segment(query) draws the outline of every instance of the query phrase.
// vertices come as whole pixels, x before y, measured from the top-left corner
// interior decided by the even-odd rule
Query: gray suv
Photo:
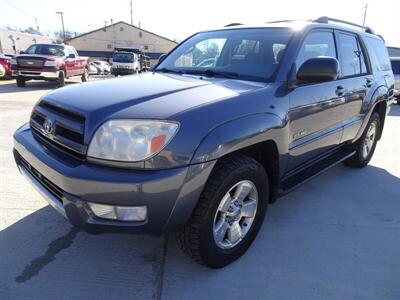
[[[19,170],[37,189],[52,206],[75,226],[90,231],[121,231],[157,234],[174,231],[183,250],[197,262],[214,268],[223,267],[240,257],[253,242],[262,223],[269,204],[311,178],[340,162],[359,168],[367,165],[381,136],[389,104],[393,101],[394,81],[389,58],[383,39],[368,28],[338,20],[323,17],[309,22],[286,21],[263,24],[259,26],[230,25],[221,29],[197,33],[183,42],[159,62],[151,73],[70,86],[50,92],[38,101],[33,110],[29,122],[17,130],[14,136],[14,154]]]

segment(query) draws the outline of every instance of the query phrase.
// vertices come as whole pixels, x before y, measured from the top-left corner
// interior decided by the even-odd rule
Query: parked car
[[[400,57],[392,57],[391,60],[392,72],[393,70],[395,81],[395,94],[397,98],[397,104],[400,104]]]
[[[76,76],[80,76],[83,83],[88,80],[89,66],[88,57],[80,57],[74,47],[61,44],[32,44],[27,50],[11,59],[11,64],[12,76],[16,78],[18,88],[19,87],[24,87],[27,81],[34,79],[35,80],[39,80],[56,81],[60,87],[65,85],[65,79]]]
[[[101,73],[101,67],[96,65],[92,62],[90,62],[89,65],[89,75],[100,75]]]
[[[394,79],[384,41],[369,28],[324,17],[309,22],[276,22],[253,27],[241,25],[197,33],[182,43],[160,61],[152,73],[78,85],[53,91],[42,97],[33,109],[29,122],[17,130],[14,136],[14,154],[19,170],[42,194],[51,205],[75,226],[88,230],[123,231],[158,234],[175,230],[180,247],[199,263],[215,268],[223,267],[240,257],[254,241],[270,203],[339,162],[358,168],[365,167],[370,161],[382,132],[387,111],[392,101]],[[215,64],[205,66],[200,62],[213,57],[217,59]]]
[[[94,61],[93,64],[94,64],[101,70],[101,74],[110,74],[111,70],[111,66],[108,62],[102,61]]]
[[[0,64],[0,78],[3,78],[5,75],[6,74],[6,70],[4,68],[2,64]]]
[[[5,54],[0,54],[0,64],[2,67],[4,71],[4,73],[3,77],[11,77],[11,68],[10,64],[11,56],[3,55]]]

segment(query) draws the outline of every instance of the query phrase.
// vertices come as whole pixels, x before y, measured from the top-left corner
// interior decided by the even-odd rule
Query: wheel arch
[[[289,136],[285,131],[287,128],[281,118],[276,115],[268,113],[263,113],[244,117],[230,121],[212,130],[203,140],[198,147],[190,163],[201,163],[212,160],[219,160],[225,157],[239,153],[246,155],[253,158],[263,166],[269,177],[270,191],[270,199],[272,203],[276,198],[276,193],[280,178],[285,166],[285,160],[288,142],[284,139]]]
[[[363,122],[356,136],[353,140],[353,142],[357,141],[362,135],[364,131],[373,112],[377,112],[380,115],[381,127],[378,138],[380,139],[382,134],[383,128],[385,122],[387,107],[388,92],[390,92],[386,86],[379,86],[374,92],[371,98],[371,101],[368,102],[365,110],[366,112]]]

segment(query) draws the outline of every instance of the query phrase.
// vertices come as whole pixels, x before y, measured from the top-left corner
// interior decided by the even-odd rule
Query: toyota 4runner
[[[368,28],[338,20],[323,17],[313,21],[277,22],[255,26],[233,25],[221,29],[197,33],[183,42],[159,62],[152,73],[67,87],[48,93],[34,107],[29,122],[17,130],[14,136],[14,156],[19,169],[52,206],[75,226],[88,230],[106,231],[113,230],[159,234],[174,230],[183,250],[198,262],[214,268],[223,267],[240,257],[252,243],[260,228],[269,204],[306,181],[340,162],[360,169],[368,164],[381,137],[387,111],[393,99],[394,81],[387,50],[383,39]]]

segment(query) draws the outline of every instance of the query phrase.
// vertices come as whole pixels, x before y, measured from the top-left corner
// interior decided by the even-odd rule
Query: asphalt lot
[[[27,88],[16,88],[14,81],[0,81],[0,299],[232,299],[400,299],[400,105],[394,105],[387,119],[383,135],[370,166],[360,170],[351,169],[341,165],[334,168],[288,195],[269,208],[265,222],[254,244],[240,260],[222,270],[210,270],[194,263],[179,251],[174,236],[154,237],[150,236],[113,234],[92,235],[72,229],[66,221],[49,207],[17,171],[12,156],[12,133],[23,123],[27,121],[33,105],[39,97],[55,86],[49,82],[28,82]]]

